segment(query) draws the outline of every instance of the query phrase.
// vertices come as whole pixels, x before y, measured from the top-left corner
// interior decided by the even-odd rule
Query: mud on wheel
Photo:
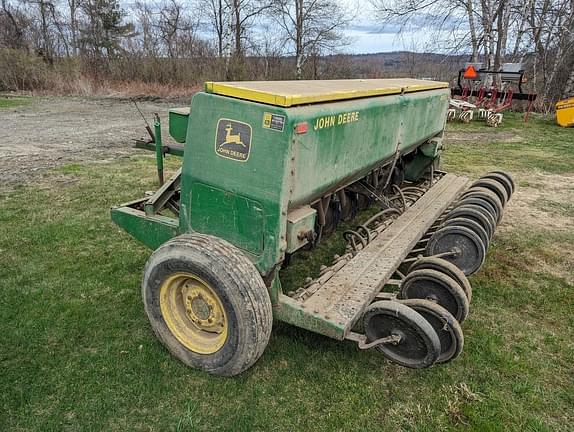
[[[463,350],[464,338],[461,326],[452,314],[438,304],[432,301],[421,299],[410,299],[408,300],[402,300],[401,304],[405,305],[413,309],[422,316],[433,328],[440,340],[440,354],[435,363],[445,363],[453,360],[459,356]]]
[[[467,276],[472,274],[479,270],[485,259],[486,247],[475,232],[463,226],[451,226],[444,226],[434,233],[427,244],[426,251],[426,256],[440,255],[444,259],[454,264]]]
[[[448,311],[461,323],[465,320],[469,312],[469,302],[468,297],[464,290],[458,282],[446,273],[429,268],[423,268],[414,270],[408,273],[406,277],[402,280],[398,297],[400,299],[423,299],[432,301],[443,307]]]
[[[394,341],[376,346],[377,350],[394,363],[411,368],[424,368],[433,365],[437,360],[441,352],[440,340],[432,325],[427,322],[424,317],[409,307],[394,301],[378,301],[371,304],[366,310],[363,316],[363,324],[367,340],[371,342],[388,338],[394,338]]]
[[[265,284],[254,265],[236,248],[224,240],[202,234],[190,234],[176,237],[158,248],[149,259],[145,269],[142,284],[142,293],[146,312],[155,333],[162,342],[176,357],[189,366],[217,375],[234,376],[251,367],[262,354],[268,342],[272,326],[272,315],[271,304]]]
[[[457,283],[463,290],[470,304],[472,297],[472,288],[468,279],[460,269],[445,259],[433,257],[420,257],[409,267],[409,273],[421,269],[431,269],[445,274],[457,282]]]

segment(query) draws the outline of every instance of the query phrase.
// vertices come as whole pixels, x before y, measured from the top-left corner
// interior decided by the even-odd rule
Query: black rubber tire
[[[496,219],[497,225],[501,221],[503,213],[503,208],[502,203],[498,195],[491,190],[487,188],[481,187],[476,187],[470,189],[463,193],[461,200],[467,197],[478,197],[482,198],[486,200],[493,206],[497,209],[497,215]]]
[[[485,249],[488,250],[489,244],[489,239],[487,233],[481,225],[474,220],[462,217],[456,217],[445,220],[441,227],[450,225],[467,227],[476,233],[480,238],[482,242],[485,246]]]
[[[464,337],[462,329],[455,317],[444,308],[436,303],[428,300],[418,299],[410,299],[406,300],[402,300],[401,303],[413,309],[426,319],[436,332],[441,344],[441,352],[436,363],[446,363],[455,359],[461,354],[464,344]]]
[[[449,276],[439,271],[431,269],[420,269],[408,273],[406,277],[402,280],[398,297],[400,299],[422,299],[434,301],[447,310],[461,323],[465,320],[469,312],[469,302],[465,292],[458,282]]]
[[[508,199],[510,199],[513,193],[513,188],[512,184],[507,177],[502,174],[493,172],[492,173],[488,173],[482,176],[481,179],[490,179],[496,181],[502,185],[505,189],[507,193]]]
[[[454,264],[467,276],[473,274],[478,271],[484,262],[486,253],[485,246],[478,235],[471,230],[465,227],[453,226],[446,226],[436,231],[431,237],[426,248],[426,255],[431,256],[453,251],[455,247],[459,249],[458,255],[443,256],[443,258]]]
[[[396,301],[378,301],[371,304],[365,311],[363,315],[363,324],[368,343],[395,333],[399,332],[405,337],[396,345],[388,344],[376,346],[376,350],[380,352],[389,360],[405,367],[417,369],[428,367],[434,364],[440,355],[440,340],[433,328],[422,316],[412,309]]]
[[[467,196],[458,202],[456,206],[461,206],[469,204],[478,205],[486,209],[495,219],[498,223],[499,218],[499,214],[498,209],[495,208],[490,202],[483,198],[475,196]]]
[[[248,369],[259,359],[267,345],[271,334],[272,324],[272,307],[267,289],[259,273],[251,261],[238,249],[226,241],[216,237],[194,233],[178,236],[163,244],[152,254],[147,263],[143,274],[142,291],[145,310],[155,334],[174,356],[187,365],[219,376],[234,376]],[[159,295],[160,289],[166,278],[177,272],[191,272],[209,283],[220,299],[228,319],[228,336],[224,344],[217,352],[207,355],[191,351],[176,339],[167,326],[161,313]]]
[[[465,218],[477,222],[486,232],[489,239],[493,236],[495,228],[493,221],[492,215],[487,216],[481,211],[475,208],[476,206],[472,207],[465,205],[464,206],[456,207],[447,214],[444,218],[442,222],[443,226],[447,220],[455,218]]]
[[[516,189],[516,185],[512,176],[508,172],[500,170],[495,170],[488,173],[489,174],[499,174],[505,177],[511,185],[512,190],[512,194],[514,193]]]
[[[482,187],[492,190],[498,196],[501,201],[503,207],[505,207],[509,199],[509,195],[506,189],[499,181],[492,179],[484,178],[480,178],[473,183],[470,188],[471,189],[475,188]]]

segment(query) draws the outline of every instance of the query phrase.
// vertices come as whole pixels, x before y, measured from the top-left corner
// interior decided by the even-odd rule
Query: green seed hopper
[[[111,209],[112,221],[155,251],[145,267],[142,288],[145,309],[156,335],[174,355],[188,365],[219,375],[235,375],[250,367],[260,357],[269,340],[273,318],[337,339],[356,341],[360,349],[375,348],[392,361],[414,369],[452,360],[461,353],[463,340],[460,325],[468,313],[471,289],[466,276],[477,271],[485,258],[486,249],[515,185],[505,172],[489,172],[469,188],[468,180],[439,170],[443,132],[450,95],[447,83],[410,79],[206,83],[205,90],[194,95],[189,109],[172,109],[169,113],[169,133],[178,145],[164,145],[158,115],[151,140],[136,145],[156,152],[160,187],[154,194]],[[373,215],[354,230],[344,231],[348,250],[322,267],[319,275],[288,293],[282,288],[279,273],[300,250],[311,250],[334,232],[340,220],[350,221],[370,207]],[[183,157],[182,167],[165,183],[163,177],[163,159],[167,153]]]

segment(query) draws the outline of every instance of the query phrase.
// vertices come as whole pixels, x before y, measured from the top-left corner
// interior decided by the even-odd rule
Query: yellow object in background
[[[556,105],[556,112],[557,122],[560,126],[565,127],[574,127],[574,97],[572,98],[566,99],[559,101]]]

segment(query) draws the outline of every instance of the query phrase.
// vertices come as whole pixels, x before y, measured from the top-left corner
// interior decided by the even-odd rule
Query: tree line
[[[69,59],[79,59],[84,72],[96,77],[108,75],[115,66],[120,64],[127,80],[133,76],[151,80],[153,75],[161,81],[177,81],[184,74],[194,74],[200,78],[210,74],[211,79],[243,79],[255,76],[262,78],[302,78],[313,74],[306,70],[309,60],[333,51],[342,44],[341,29],[347,24],[351,16],[336,0],[195,0],[183,2],[182,0],[136,1],[121,8],[119,0],[1,0],[0,19],[0,49],[12,51],[0,58],[6,62],[22,57],[22,53],[31,54],[49,65]],[[289,70],[280,71],[277,65],[285,55],[292,55],[295,60]],[[151,69],[147,77],[145,71],[137,72],[134,68]],[[263,59],[254,63],[247,58]]]
[[[28,89],[51,85],[41,81],[55,72],[64,83],[84,75],[96,80],[140,81],[167,84],[198,82],[205,80],[282,79],[353,77],[353,69],[347,62],[331,61],[326,67],[325,56],[341,48],[346,40],[343,31],[358,16],[351,1],[333,0],[140,0],[120,5],[119,0],[0,0],[0,89]],[[540,106],[548,106],[559,98],[574,92],[574,0],[376,0],[356,1],[360,11],[368,10],[381,29],[391,24],[406,34],[417,30],[425,33],[423,50],[450,55],[464,55],[468,61],[482,62],[488,69],[501,70],[506,62],[521,62],[527,70],[531,87],[538,90]],[[413,65],[414,57],[405,56],[404,73],[413,74],[422,69]],[[371,74],[381,76],[380,70]]]
[[[469,61],[483,64],[486,69],[497,71],[502,70],[506,62],[521,63],[529,73],[530,86],[539,93],[539,105],[548,107],[559,98],[574,95],[574,0],[371,0],[380,20],[398,23],[402,32],[417,27],[432,29],[432,38],[436,46],[451,52],[467,52]]]

